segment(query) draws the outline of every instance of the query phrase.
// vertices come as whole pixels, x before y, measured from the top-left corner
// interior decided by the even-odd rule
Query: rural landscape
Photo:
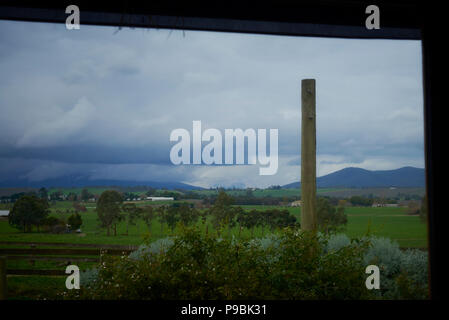
[[[142,254],[147,251],[161,254],[165,245],[167,250],[174,239],[195,236],[205,239],[225,239],[242,243],[260,241],[266,246],[274,245],[289,230],[299,230],[301,211],[301,190],[292,185],[265,188],[223,189],[225,188],[159,189],[148,186],[106,186],[100,187],[26,188],[21,192],[15,192],[21,188],[2,189],[0,209],[10,214],[0,219],[0,255],[7,255],[8,299],[65,299],[65,267],[70,264],[78,265],[81,272],[81,284],[92,276],[93,270],[98,270],[100,261],[110,263],[117,269],[117,256]],[[427,279],[422,267],[426,267],[427,237],[425,199],[425,188],[421,187],[318,187],[317,192],[317,203],[319,230],[332,246],[338,247],[350,243],[350,239],[373,238],[386,268],[393,268],[401,253],[410,252],[415,264],[420,264],[416,276]],[[411,284],[405,285],[407,293],[385,292],[385,298],[426,298],[426,283],[421,283],[416,290]],[[332,179],[333,175],[316,179],[323,184]],[[166,298],[195,298],[190,291],[186,297],[170,296]],[[123,298],[139,298],[126,295],[131,293],[122,292]],[[100,260],[100,250],[105,250],[104,260]],[[80,298],[96,298],[88,294]],[[409,174],[408,180],[418,179]],[[109,295],[102,298],[121,298]],[[418,171],[423,179],[423,170]],[[37,217],[30,208],[35,208]]]
[[[429,300],[429,265],[426,175],[423,116],[422,45],[419,40],[355,39],[186,30],[115,28],[108,26],[84,25],[78,30],[68,30],[64,24],[1,20],[0,33],[0,300],[407,300]]]

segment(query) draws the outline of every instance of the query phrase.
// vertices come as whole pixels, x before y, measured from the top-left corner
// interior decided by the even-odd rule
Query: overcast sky
[[[0,179],[23,178],[35,181],[78,173],[97,179],[176,181],[205,187],[237,184],[264,187],[274,184],[285,184],[300,180],[300,97],[301,79],[316,78],[317,102],[317,172],[319,176],[350,166],[374,170],[394,169],[406,166],[424,167],[423,104],[421,55],[421,41],[313,38],[167,30],[122,29],[81,25],[81,30],[67,30],[63,24],[0,21]],[[192,120],[201,120],[203,129],[254,128],[279,130],[279,167],[276,175],[259,176],[259,165],[210,166],[187,165],[175,166],[170,161],[170,132],[177,128],[184,128],[192,132]]]

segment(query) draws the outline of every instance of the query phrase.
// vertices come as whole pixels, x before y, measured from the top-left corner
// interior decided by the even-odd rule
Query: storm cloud
[[[300,179],[300,79],[315,78],[317,85],[317,172],[319,176],[349,166],[371,169],[393,169],[406,166],[424,167],[423,98],[420,41],[340,39],[187,31],[128,29],[82,25],[80,30],[67,30],[63,24],[0,21],[0,180],[21,177],[35,181],[76,173],[88,175],[93,179],[176,181],[202,186],[242,184],[263,187],[275,184],[286,184]],[[178,127],[192,130],[192,120],[201,120],[204,129],[249,128],[279,129],[279,170],[274,176],[259,176],[257,165],[211,166],[176,166],[170,163],[170,132]]]

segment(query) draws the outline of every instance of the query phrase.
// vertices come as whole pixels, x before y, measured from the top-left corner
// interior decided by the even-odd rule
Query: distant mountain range
[[[376,187],[425,187],[425,170],[421,168],[408,167],[392,170],[372,171],[353,167],[349,167],[317,178],[317,187],[322,188],[340,187],[351,188]],[[12,179],[0,181],[0,188],[11,188],[70,187],[115,186],[121,187],[144,186],[150,186],[155,188],[178,189],[190,190],[203,188],[179,182],[140,181],[126,180],[90,180],[87,175],[68,175],[63,177],[49,179],[38,181],[30,181],[26,179]],[[295,182],[283,186],[283,188],[300,188],[301,182]]]
[[[353,188],[376,187],[425,187],[425,168],[405,167],[393,170],[380,170],[374,171],[353,167],[349,167],[317,178],[316,180],[318,188],[325,188],[338,187]],[[283,186],[283,188],[299,188],[302,184],[299,182],[295,182]]]
[[[12,179],[0,181],[0,188],[39,188],[44,187],[48,188],[53,187],[82,187],[105,186],[131,187],[134,186],[150,186],[159,189],[165,188],[168,189],[182,189],[186,190],[203,189],[203,188],[179,182],[142,181],[124,180],[109,180],[105,179],[97,180],[92,180],[88,179],[88,176],[80,175],[67,175],[67,176],[37,181],[30,181],[26,179]]]

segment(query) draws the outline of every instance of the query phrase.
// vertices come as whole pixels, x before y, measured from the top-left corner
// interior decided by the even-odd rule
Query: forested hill
[[[317,178],[317,187],[321,188],[336,187],[356,188],[371,187],[425,187],[425,168],[405,167],[393,170],[379,170],[373,171],[360,168],[349,167]],[[300,188],[300,182],[295,182],[283,186],[283,188]]]

